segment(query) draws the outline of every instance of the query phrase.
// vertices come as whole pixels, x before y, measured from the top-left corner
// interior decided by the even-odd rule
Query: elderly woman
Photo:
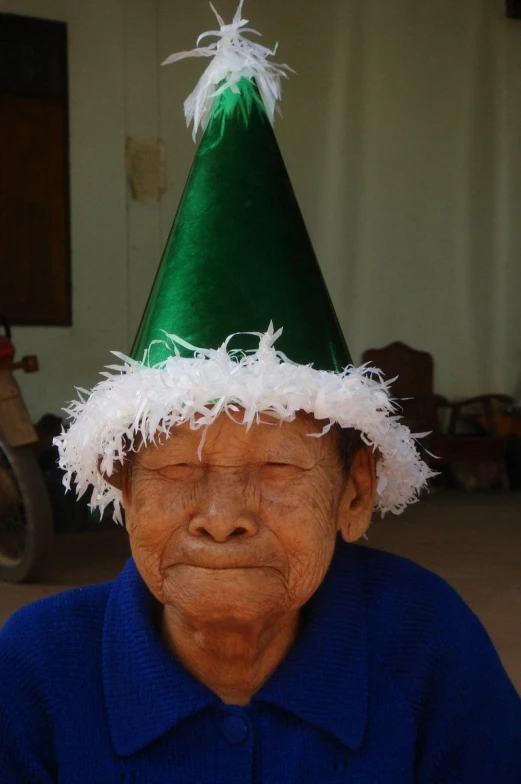
[[[200,51],[215,58],[186,109],[198,124],[212,110],[131,357],[71,409],[73,424],[58,440],[68,482],[74,474],[80,493],[92,484],[94,507],[113,502],[118,520],[122,503],[133,556],[115,582],[62,594],[24,608],[9,621],[0,635],[0,781],[4,784],[101,784],[124,781],[145,784],[310,784],[340,782],[363,784],[515,784],[521,781],[521,704],[480,622],[443,581],[408,561],[354,544],[368,529],[373,509],[400,512],[430,476],[408,429],[399,422],[379,373],[352,367],[268,121],[284,68],[267,62],[268,50],[245,39],[240,9],[232,25],[221,24],[219,47]],[[247,347],[252,334],[230,337],[217,349],[197,349],[191,344],[216,345],[248,318],[254,327],[270,313],[291,325],[281,352],[274,349],[281,332],[257,332],[258,348]]]

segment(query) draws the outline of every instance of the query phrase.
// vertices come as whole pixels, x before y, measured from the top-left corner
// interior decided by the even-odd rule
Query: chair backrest
[[[382,371],[386,379],[392,379],[397,377],[391,386],[391,396],[399,404],[399,413],[403,418],[403,422],[409,426],[413,432],[426,432],[439,433],[439,423],[437,413],[437,397],[433,393],[433,358],[429,353],[416,350],[401,342],[395,342],[383,348],[366,350],[362,356],[362,362],[367,362]]]
[[[383,348],[365,350],[362,356],[362,363],[369,362],[382,371],[387,379],[398,377],[391,387],[393,398],[424,397],[434,394],[434,366],[431,354],[414,349],[401,342],[394,342]]]

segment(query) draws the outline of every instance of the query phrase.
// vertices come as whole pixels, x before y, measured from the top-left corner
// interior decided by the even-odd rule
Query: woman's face
[[[247,428],[224,415],[208,428],[200,461],[197,454],[203,431],[192,431],[187,424],[175,427],[160,446],[148,445],[133,455],[130,467],[124,471],[123,488],[127,524],[133,556],[144,580],[157,599],[180,613],[187,620],[212,623],[226,621],[243,623],[298,609],[310,598],[323,579],[331,561],[338,529],[349,539],[354,528],[359,536],[360,494],[354,471],[348,481],[341,467],[336,441],[331,434],[316,438],[308,435],[321,427],[308,417],[298,417],[294,422],[284,423],[274,420]],[[374,462],[364,449],[362,474],[366,477],[364,530],[369,522],[374,492]]]

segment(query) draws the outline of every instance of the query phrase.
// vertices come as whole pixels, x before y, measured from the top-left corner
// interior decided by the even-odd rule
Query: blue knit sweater
[[[227,706],[183,669],[163,645],[155,627],[155,604],[131,560],[114,583],[70,591],[25,607],[9,620],[0,634],[0,780],[2,784],[133,784],[341,784],[521,784],[521,703],[478,619],[440,578],[403,559],[366,548],[339,544],[325,581],[306,608],[299,637],[286,659],[246,708]]]

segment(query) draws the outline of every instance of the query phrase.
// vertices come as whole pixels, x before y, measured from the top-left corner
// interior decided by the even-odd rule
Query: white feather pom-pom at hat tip
[[[200,349],[173,335],[164,335],[172,354],[166,361],[152,366],[147,363],[150,351],[141,363],[117,352],[112,352],[123,364],[111,366],[90,394],[82,390],[66,410],[71,420],[70,427],[55,439],[66,488],[74,481],[80,496],[92,487],[91,507],[102,511],[114,503],[114,519],[121,521],[121,492],[105,479],[124,458],[128,445],[138,436],[146,443],[152,443],[160,433],[167,435],[172,427],[188,422],[192,429],[207,427],[222,413],[247,426],[256,423],[261,413],[291,422],[299,411],[313,415],[318,420],[326,420],[325,433],[334,424],[360,431],[365,443],[378,450],[376,510],[398,514],[417,499],[419,493],[434,473],[421,458],[416,438],[396,415],[388,384],[376,370],[367,366],[346,368],[342,373],[315,370],[311,365],[297,365],[273,346],[281,333],[271,326],[266,333],[249,333],[259,338],[259,348],[249,352],[229,350],[230,336],[219,349]],[[179,347],[193,351],[193,356],[186,358],[179,356]]]
[[[193,124],[193,137],[195,141],[199,126],[204,130],[208,122],[214,101],[218,95],[230,88],[235,94],[239,92],[238,82],[243,78],[255,81],[270,121],[273,125],[277,105],[281,99],[281,78],[287,78],[289,73],[295,71],[287,65],[273,62],[267,59],[277,53],[277,44],[272,50],[245,37],[245,33],[257,36],[262,35],[256,30],[247,26],[249,21],[241,17],[244,0],[241,0],[231,25],[227,25],[211,3],[210,4],[220,26],[219,30],[205,32],[198,37],[196,49],[170,55],[161,65],[167,65],[189,58],[211,58],[211,62],[205,70],[193,92],[186,99],[184,108],[187,125]],[[199,46],[200,41],[209,37],[214,37],[218,40],[206,46]]]

